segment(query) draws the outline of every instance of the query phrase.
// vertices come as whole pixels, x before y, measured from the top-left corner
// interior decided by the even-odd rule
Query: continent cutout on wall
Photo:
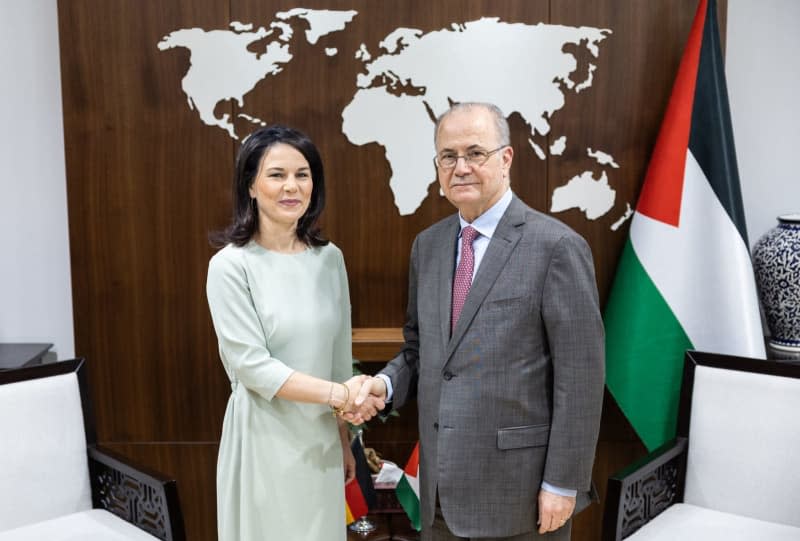
[[[356,11],[313,10],[304,8],[296,8],[286,12],[277,13],[276,17],[281,20],[270,22],[269,30],[262,26],[252,32],[253,24],[235,21],[230,24],[231,30],[205,30],[197,28],[175,30],[163,38],[156,46],[162,51],[178,47],[188,48],[190,52],[190,66],[182,81],[182,89],[186,95],[189,107],[197,112],[205,124],[222,128],[234,139],[239,138],[227,113],[217,118],[213,112],[220,102],[235,99],[240,107],[244,105],[245,96],[261,81],[282,71],[282,66],[294,59],[287,42],[293,35],[292,22],[299,18],[308,22],[309,26],[305,35],[309,44],[316,44],[320,37],[343,29],[357,15]],[[273,35],[277,29],[280,33],[275,39],[267,44],[265,51],[258,53],[247,50],[248,45]],[[324,51],[327,56],[334,56],[338,52],[329,48]]]
[[[591,85],[594,66],[590,64],[582,80],[572,81],[578,63],[573,55],[563,50],[566,43],[582,47],[595,57],[599,54],[599,44],[612,32],[608,29],[542,24],[505,23],[497,18],[482,18],[475,21],[454,24],[449,28],[425,33],[418,29],[397,28],[380,41],[381,54],[364,64],[364,72],[357,76],[355,96],[342,112],[344,133],[354,145],[376,143],[384,147],[392,172],[389,183],[400,215],[413,214],[427,195],[429,184],[435,180],[429,163],[418,157],[432,154],[433,123],[430,112],[437,116],[447,109],[451,101],[488,101],[497,104],[507,116],[517,112],[530,125],[531,135],[546,135],[550,129],[549,119],[564,106],[567,93],[576,93]],[[529,142],[538,156],[546,160],[545,151],[530,138]],[[384,123],[373,122],[377,115],[390,117]],[[512,54],[520,50],[536,51],[535,55]]]
[[[604,215],[613,207],[617,192],[609,186],[607,175],[603,171],[599,179],[594,179],[592,171],[587,171],[572,178],[565,185],[555,189],[552,197],[551,212],[561,212],[571,208],[578,208],[585,213],[587,219],[594,220]]]
[[[392,171],[388,183],[400,216],[413,214],[427,197],[429,185],[435,181],[435,171],[429,160],[419,158],[433,154],[433,119],[447,109],[452,101],[488,101],[497,104],[507,116],[517,112],[530,128],[529,145],[539,159],[562,155],[566,147],[566,136],[560,136],[548,146],[537,143],[550,133],[550,121],[570,96],[591,87],[597,67],[592,62],[580,67],[573,51],[581,48],[597,59],[601,43],[612,33],[610,29],[506,22],[495,17],[457,23],[431,32],[401,26],[391,31],[376,45],[380,53],[372,55],[364,42],[351,55],[363,67],[354,82],[352,98],[341,112],[343,133],[353,145],[379,144],[384,150],[384,156]],[[257,28],[250,22],[233,21],[226,30],[176,29],[156,44],[163,51],[181,46],[190,50],[190,65],[181,83],[189,106],[206,125],[221,128],[234,139],[240,139],[228,114],[215,116],[215,108],[222,102],[233,99],[242,108],[249,92],[257,85],[279,75],[293,57],[290,41],[301,19],[307,42],[315,46],[322,37],[343,30],[358,15],[357,11],[314,10],[300,7],[275,14],[275,20]],[[593,171],[587,171],[553,192],[551,212],[578,207],[592,220],[608,212],[616,198],[605,172],[595,181]],[[587,153],[602,166],[619,167],[610,155],[587,147]],[[265,126],[270,120],[242,112],[236,116],[255,126]],[[339,48],[330,46],[317,48],[322,58],[336,56]],[[248,45],[270,38],[259,53],[248,50]],[[535,55],[501,54],[520,50],[535,51]]]
[[[562,135],[553,142],[550,147],[550,154],[559,156],[563,154],[563,153],[566,148],[566,143],[567,137]]]

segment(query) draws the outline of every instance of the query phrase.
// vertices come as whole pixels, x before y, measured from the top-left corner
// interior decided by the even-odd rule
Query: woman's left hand
[[[342,442],[343,459],[344,479],[345,484],[349,483],[349,482],[355,478],[355,468],[356,468],[354,455],[353,454],[350,445]]]

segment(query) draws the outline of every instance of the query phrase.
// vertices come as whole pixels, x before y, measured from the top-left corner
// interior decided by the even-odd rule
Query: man
[[[467,103],[453,106],[438,119],[435,134],[436,164],[442,192],[459,211],[420,233],[412,247],[404,350],[360,390],[356,405],[372,394],[398,408],[415,396],[418,402],[420,443],[420,490],[423,540],[498,539],[518,541],[540,539],[568,539],[576,500],[587,501],[600,418],[604,379],[604,341],[591,253],[584,239],[562,223],[529,208],[511,192],[509,174],[513,156],[506,119],[497,107],[489,104]]]

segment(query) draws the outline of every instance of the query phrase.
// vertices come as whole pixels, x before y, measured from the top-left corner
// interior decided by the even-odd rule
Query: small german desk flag
[[[345,486],[346,507],[345,511],[347,525],[369,513],[369,508],[376,506],[376,495],[369,468],[360,439],[357,435],[351,443],[351,449],[355,460],[356,468],[356,478]]]

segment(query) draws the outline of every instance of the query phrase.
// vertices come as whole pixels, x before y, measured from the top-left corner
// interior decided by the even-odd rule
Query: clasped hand
[[[351,378],[344,383],[349,392],[349,397],[342,411],[341,417],[352,424],[359,425],[369,420],[376,415],[378,411],[384,409],[386,396],[386,385],[382,379],[364,375],[359,375]]]

